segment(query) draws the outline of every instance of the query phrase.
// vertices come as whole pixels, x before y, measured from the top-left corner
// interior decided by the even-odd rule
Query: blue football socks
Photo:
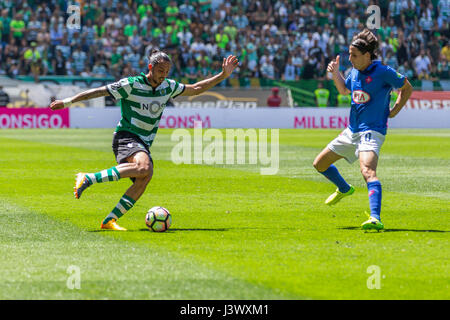
[[[369,202],[371,213],[370,215],[375,218],[381,221],[380,217],[381,207],[382,193],[382,189],[380,181],[376,180],[377,181],[368,182],[367,185],[369,198]]]
[[[350,186],[344,179],[340,174],[337,168],[332,164],[328,169],[322,172],[319,172],[322,174],[328,179],[336,185],[341,193],[345,193],[349,191],[350,190]]]

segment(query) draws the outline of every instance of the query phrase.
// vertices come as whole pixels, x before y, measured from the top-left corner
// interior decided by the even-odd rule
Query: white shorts
[[[350,129],[346,128],[342,133],[327,145],[329,149],[339,155],[344,157],[349,163],[352,163],[359,158],[359,152],[368,151],[373,151],[379,156],[380,149],[385,139],[385,135],[382,134],[376,131],[370,130],[356,133],[352,133]]]

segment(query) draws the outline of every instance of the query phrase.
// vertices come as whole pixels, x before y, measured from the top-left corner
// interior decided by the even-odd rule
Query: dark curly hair
[[[164,61],[171,63],[171,59],[170,58],[165,52],[154,49],[151,53],[148,58],[149,63],[153,66],[154,66]]]
[[[354,36],[352,40],[351,45],[358,49],[362,54],[369,52],[372,60],[376,59],[377,57],[377,53],[376,53],[379,46],[379,43],[377,38],[370,30],[366,29],[363,30],[363,31]]]

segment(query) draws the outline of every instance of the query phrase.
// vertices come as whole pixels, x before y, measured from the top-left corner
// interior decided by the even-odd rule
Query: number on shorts
[[[371,133],[369,132],[370,133],[366,133],[364,137],[365,141],[367,141],[367,142],[371,140]]]

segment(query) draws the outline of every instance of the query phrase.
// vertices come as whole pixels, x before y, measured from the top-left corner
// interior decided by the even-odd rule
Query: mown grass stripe
[[[214,296],[220,299],[279,299],[285,297],[265,287],[253,285],[214,270],[199,263],[188,257],[180,256],[163,248],[151,248],[147,245],[106,237],[104,233],[89,232],[74,225],[19,205],[8,198],[0,197],[0,252],[5,259],[0,262],[1,274],[0,299],[171,299],[209,299]],[[67,287],[67,279],[72,274],[67,271],[69,266],[78,266],[81,272],[81,290],[72,290]]]

